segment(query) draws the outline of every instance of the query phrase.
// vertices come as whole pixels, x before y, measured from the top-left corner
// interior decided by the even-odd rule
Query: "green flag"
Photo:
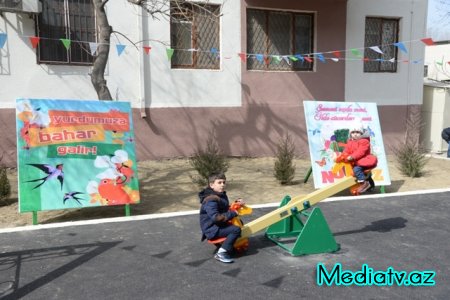
[[[60,39],[63,44],[68,51],[71,43],[71,40],[67,39]]]

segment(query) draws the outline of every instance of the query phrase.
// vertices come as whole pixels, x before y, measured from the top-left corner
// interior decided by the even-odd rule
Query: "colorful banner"
[[[383,142],[376,103],[308,101],[303,101],[304,108],[309,148],[315,188],[321,188],[333,183],[338,179],[344,177],[347,170],[334,162],[335,158],[344,147],[349,135],[349,131],[353,128],[364,128],[368,136],[370,136],[371,149],[371,153],[378,158],[378,166],[372,170],[372,176],[376,185],[383,186],[391,184]]]
[[[131,109],[129,102],[67,100],[28,99],[17,99],[16,110],[19,187],[19,211],[23,212],[111,205],[138,204],[140,200]]]

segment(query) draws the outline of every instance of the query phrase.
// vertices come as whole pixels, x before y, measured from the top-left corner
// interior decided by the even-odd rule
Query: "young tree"
[[[111,34],[114,32],[112,26],[110,26],[105,9],[105,6],[110,0],[93,0],[95,11],[97,25],[99,30],[97,54],[94,60],[91,76],[91,81],[96,91],[99,100],[113,100],[104,76],[109,56]],[[188,1],[184,0],[126,0],[130,3],[142,7],[148,14],[154,18],[162,17],[166,17],[170,18],[170,4],[180,7]],[[201,8],[199,9],[195,9],[183,8],[183,13],[190,14],[197,14],[199,13],[213,16],[213,13],[204,8],[203,4],[197,4],[189,2],[192,7]]]
[[[108,60],[110,48],[110,37],[113,31],[112,27],[109,24],[107,16],[105,10],[105,5],[110,0],[93,0],[96,16],[96,20],[99,30],[99,44],[97,50],[97,55],[94,60],[93,67],[91,75],[91,81],[97,93],[99,100],[113,100],[110,92],[107,86],[107,83],[104,77],[106,67]]]

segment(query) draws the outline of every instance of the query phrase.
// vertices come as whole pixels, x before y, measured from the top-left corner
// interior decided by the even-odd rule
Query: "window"
[[[95,17],[94,8],[92,0],[42,0],[42,13],[38,15],[37,22],[37,28],[40,39],[38,50],[38,62],[43,63],[74,64],[92,64],[93,59],[88,42],[96,42]],[[69,39],[71,42],[69,49],[66,48],[60,39]]]
[[[288,59],[284,59],[277,61],[273,60],[273,55],[301,55],[313,53],[313,41],[314,15],[310,13],[300,13],[249,9],[247,11],[247,53],[252,55],[247,60],[247,69],[252,70],[268,70],[287,71],[298,70],[309,71],[313,70],[313,61],[309,62],[301,59],[294,61]],[[257,55],[264,55],[264,59],[258,59]]]
[[[220,22],[219,18],[220,10],[220,5],[215,5],[195,4],[187,2],[171,2],[171,48],[175,50],[172,57],[171,62],[172,68],[214,69],[219,69],[220,65],[220,42],[219,44]]]
[[[365,27],[365,57],[369,60],[364,62],[364,72],[397,72],[397,48],[392,44],[398,42],[398,37],[399,19],[389,19],[383,18],[367,17]],[[383,54],[376,52],[368,47],[378,46],[383,53]],[[393,57],[396,62],[389,62]]]

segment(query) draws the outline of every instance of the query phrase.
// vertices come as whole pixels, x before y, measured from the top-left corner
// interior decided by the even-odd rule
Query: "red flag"
[[[304,59],[308,62],[312,62],[313,61],[311,57],[305,56],[304,55]]]
[[[340,58],[341,56],[341,55],[340,51],[332,51],[332,53],[335,57]]]
[[[144,50],[146,54],[149,54],[151,49],[153,49],[149,46],[143,46]]]
[[[433,42],[432,38],[425,38],[420,40],[425,44],[429,46],[434,45],[435,45],[434,40]]]
[[[40,40],[40,37],[36,37],[34,36],[29,38],[33,48],[37,48],[37,46]]]
[[[247,58],[247,55],[244,53],[238,53],[239,56],[242,62],[246,62]]]

